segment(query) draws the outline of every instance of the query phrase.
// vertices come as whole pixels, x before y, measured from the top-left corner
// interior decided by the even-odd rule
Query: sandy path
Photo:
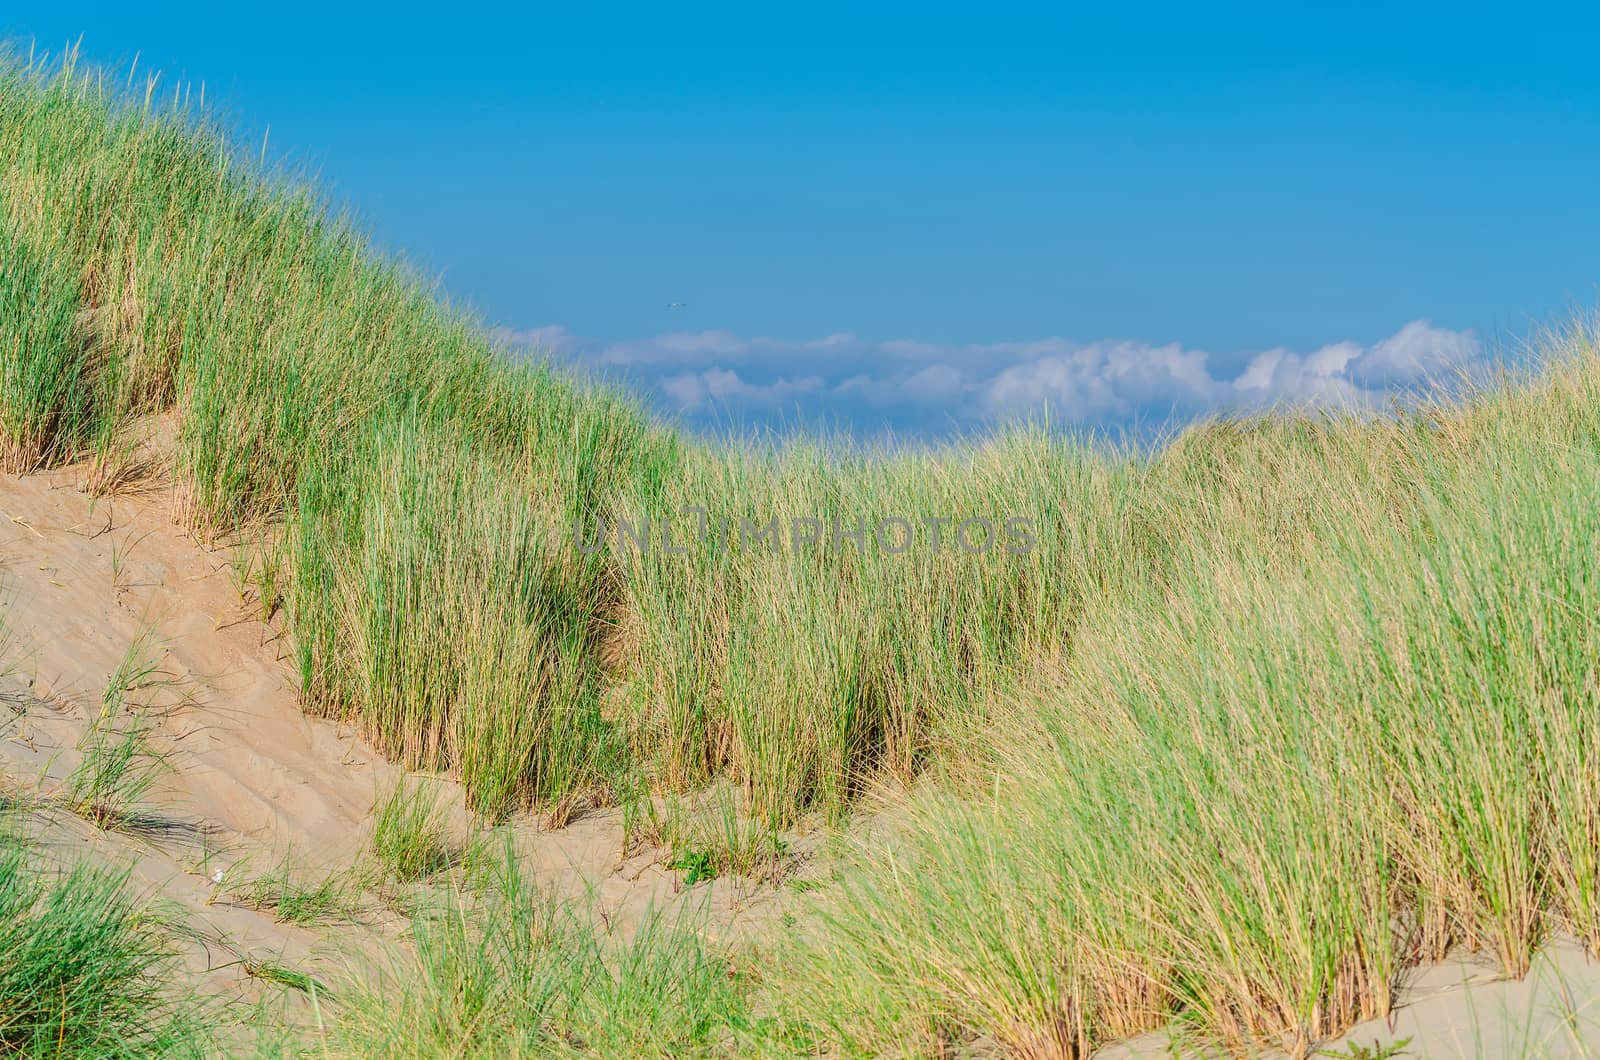
[[[9,599],[5,618],[12,637],[7,659],[42,710],[31,710],[21,721],[19,736],[40,746],[34,760],[61,752],[48,773],[63,776],[76,759],[71,749],[130,650],[157,668],[127,698],[164,715],[161,727],[176,754],[154,802],[204,820],[226,837],[274,847],[286,844],[331,860],[353,852],[378,784],[392,773],[372,751],[331,723],[305,718],[298,709],[283,643],[256,620],[235,587],[225,553],[204,551],[171,524],[169,499],[161,495],[93,501],[74,488],[77,476],[69,472],[0,480],[0,557]]]

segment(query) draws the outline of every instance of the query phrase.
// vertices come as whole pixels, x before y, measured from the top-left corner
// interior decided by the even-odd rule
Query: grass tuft
[[[206,1056],[209,1038],[204,1027],[205,1009],[169,988],[176,960],[155,916],[128,895],[125,874],[82,867],[56,874],[32,862],[25,847],[12,836],[0,836],[0,971],[0,1050],[9,1055],[48,1057]]]
[[[156,783],[165,765],[163,757],[150,744],[151,725],[141,717],[122,718],[112,709],[104,709],[95,719],[78,744],[81,760],[67,780],[66,801],[72,811],[102,829],[135,828],[142,819],[139,809]]]
[[[249,908],[269,912],[280,921],[300,926],[312,926],[354,922],[359,919],[363,908],[363,896],[371,880],[365,868],[359,864],[343,871],[311,874],[295,866],[291,856],[287,855],[268,871],[230,888],[233,898]]]
[[[403,882],[413,881],[450,867],[456,857],[450,842],[447,809],[441,801],[439,788],[423,781],[412,784],[402,777],[390,791],[379,799],[375,809],[371,849],[374,856],[391,878]]]
[[[413,927],[415,955],[348,989],[348,1009],[341,1026],[342,1046],[355,1055],[375,1057],[459,1056],[464,1057],[589,1055],[674,1057],[725,1054],[748,1023],[747,995],[723,959],[707,947],[690,925],[652,914],[627,940],[605,936],[575,907],[550,897],[528,878],[508,846],[479,892],[451,894],[420,913]]]

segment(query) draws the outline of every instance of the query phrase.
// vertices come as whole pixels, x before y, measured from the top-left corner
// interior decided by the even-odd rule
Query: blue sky
[[[0,32],[50,49],[81,36],[88,59],[139,64],[199,83],[252,142],[269,127],[272,153],[314,170],[334,197],[514,341],[542,341],[561,357],[631,380],[663,408],[698,421],[789,422],[823,416],[857,428],[939,432],[1049,405],[1057,422],[1109,423],[1304,398],[1363,399],[1512,345],[1530,328],[1592,304],[1600,256],[1600,18],[1522,5],[1480,17],[1467,8],[1332,9],[978,5],[793,5],[451,5],[409,15],[394,7],[274,4],[270,20],[239,9],[65,2],[0,12]]]

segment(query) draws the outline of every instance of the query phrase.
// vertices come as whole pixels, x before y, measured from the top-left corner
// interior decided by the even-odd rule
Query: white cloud
[[[1217,404],[1221,389],[1206,371],[1206,354],[1172,345],[1156,347],[1130,342],[1095,343],[1032,357],[999,372],[988,384],[983,396],[984,409],[995,417],[1049,409],[1053,417],[1074,420],[1123,420],[1151,406],[1191,411]]]
[[[945,345],[909,340],[871,342],[846,332],[803,343],[743,336],[727,331],[681,332],[611,344],[589,342],[559,327],[497,333],[508,343],[537,346],[576,365],[619,373],[662,396],[671,409],[689,415],[771,411],[786,406],[839,419],[892,423],[915,429],[1047,412],[1053,421],[1106,424],[1287,405],[1379,406],[1397,392],[1483,366],[1484,352],[1474,332],[1438,328],[1419,319],[1371,346],[1343,340],[1303,354],[1280,347],[1228,359],[1246,366],[1232,377],[1213,374],[1209,353],[1174,343],[1163,345],[1114,340],[1081,343],[1059,338],[988,344]]]
[[[1233,400],[1223,406],[1249,409],[1282,404],[1357,407],[1363,404],[1363,393],[1348,375],[1349,365],[1361,356],[1361,348],[1352,343],[1340,343],[1324,347],[1308,355],[1299,355],[1283,349],[1269,350],[1253,357],[1245,369],[1232,383]]]
[[[661,380],[660,388],[676,405],[679,411],[693,413],[713,408],[731,410],[744,406],[778,406],[802,396],[820,391],[825,384],[819,375],[795,380],[780,379],[768,384],[752,384],[742,379],[735,371],[717,368],[701,372],[677,375]]]
[[[561,326],[556,325],[529,329],[515,330],[503,327],[492,329],[491,334],[496,341],[508,346],[532,349],[558,355],[576,353],[584,344],[584,340]]]
[[[1432,327],[1428,320],[1419,320],[1408,324],[1393,336],[1375,345],[1363,354],[1356,366],[1357,375],[1372,385],[1407,384],[1465,369],[1481,357],[1480,343],[1472,332],[1458,332]]]

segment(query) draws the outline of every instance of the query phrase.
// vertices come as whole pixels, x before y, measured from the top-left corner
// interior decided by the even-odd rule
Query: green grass
[[[281,922],[304,927],[350,923],[358,920],[365,906],[364,896],[369,884],[374,882],[365,866],[360,863],[340,871],[312,872],[296,866],[292,855],[287,854],[267,871],[228,887],[230,896],[247,907],[269,913]]]
[[[388,793],[379,798],[375,807],[373,829],[370,846],[373,855],[391,878],[403,882],[416,880],[450,867],[455,858],[448,827],[448,816],[438,788],[425,781],[413,783],[402,777]]]
[[[775,881],[781,877],[786,863],[787,841],[761,818],[752,818],[742,811],[737,794],[724,785],[707,791],[689,802],[669,798],[661,808],[651,804],[645,837],[657,845],[673,852],[666,865],[681,873],[684,887],[730,874],[748,880]]]
[[[14,473],[33,470],[72,454],[84,441],[91,424],[91,380],[89,347],[75,318],[82,301],[73,267],[46,249],[30,246],[8,230],[0,227],[0,468]]]
[[[152,725],[140,717],[123,718],[110,709],[100,711],[79,742],[80,761],[67,779],[65,794],[67,806],[75,813],[99,827],[107,829],[130,828],[137,830],[146,815],[140,810],[165,767],[165,760],[150,744]]]
[[[158,917],[128,894],[125,874],[82,867],[58,873],[36,864],[23,843],[7,833],[0,835],[0,954],[0,1053],[24,1057],[125,1057],[206,1055],[208,1039],[203,1027],[204,1007],[171,987],[176,962]]]
[[[701,940],[692,923],[653,913],[629,939],[600,934],[580,908],[553,898],[528,877],[508,847],[478,892],[452,892],[420,913],[413,927],[414,954],[340,991],[350,999],[336,1036],[342,1052],[368,1057],[631,1056],[673,1057],[732,1054],[737,1036],[748,1028],[747,993],[724,960]]]
[[[563,563],[565,551],[550,520],[541,518],[536,497],[471,449],[409,417],[375,431],[354,455],[362,471],[318,465],[303,479],[300,521],[292,538],[300,580],[290,599],[291,617],[332,621],[326,664],[318,660],[315,640],[300,641],[312,703],[356,720],[382,750],[422,769],[456,768],[475,808],[493,817],[523,798],[555,798],[593,781],[607,741],[600,715],[600,671],[593,652],[595,573]],[[318,571],[314,587],[302,579]]]
[[[159,825],[159,820],[141,808],[168,765],[167,757],[151,744],[158,726],[130,696],[154,683],[159,668],[153,649],[154,630],[141,626],[103,689],[99,709],[77,743],[81,759],[67,779],[64,802],[73,812],[101,828],[135,831]]]
[[[136,704],[130,698],[133,693],[147,689],[153,684],[170,682],[161,680],[160,665],[160,652],[156,643],[157,635],[154,626],[141,624],[102,692],[101,704],[103,713],[115,716],[149,704]]]
[[[255,979],[310,995],[314,995],[332,1000],[332,993],[312,975],[272,960],[250,957],[243,960],[242,967],[246,974]]]

